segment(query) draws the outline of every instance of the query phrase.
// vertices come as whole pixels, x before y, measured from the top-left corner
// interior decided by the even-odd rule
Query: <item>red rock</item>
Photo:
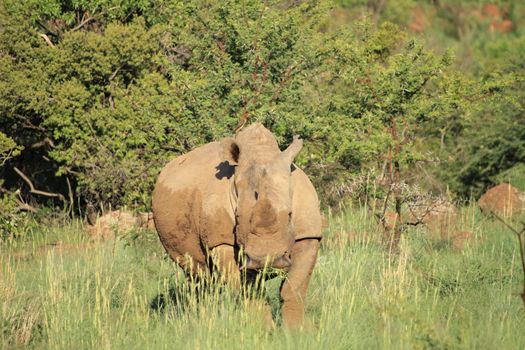
[[[457,218],[457,209],[453,204],[447,201],[439,200],[413,208],[407,213],[402,214],[402,223],[414,225],[421,224],[425,226],[432,234],[436,234],[442,238],[447,237],[456,224]],[[397,221],[397,214],[388,210],[385,214],[385,220],[384,227],[385,231],[390,232],[394,229],[395,225],[400,225]]]
[[[117,210],[107,213],[97,218],[94,225],[88,225],[86,230],[93,240],[104,240],[114,238],[115,236],[140,227],[140,221],[134,214],[125,211]]]
[[[426,206],[414,212],[432,233],[438,233],[442,238],[448,235],[455,225],[457,220],[457,209],[452,203],[445,201],[437,201]]]
[[[497,4],[485,4],[483,7],[483,14],[490,18],[496,19],[500,19],[502,16],[502,12],[500,8]]]
[[[482,212],[486,214],[493,213],[505,217],[510,217],[525,210],[525,194],[520,192],[518,189],[505,182],[486,191],[485,194],[480,197],[478,204]]]
[[[513,30],[513,26],[514,26],[513,22],[510,20],[506,19],[499,22],[493,23],[493,29],[491,24],[491,29],[494,30],[498,31],[502,33],[507,33]]]
[[[385,211],[384,222],[384,229],[390,231],[394,229],[396,225],[400,225],[399,224],[397,221],[397,213],[389,211],[387,211],[386,213]]]
[[[137,215],[138,219],[138,224],[140,228],[148,229],[154,231],[156,230],[153,218],[153,213],[151,212],[146,212],[144,213],[140,213]]]
[[[431,25],[431,21],[425,10],[422,6],[417,6],[411,9],[411,21],[408,26],[411,31],[419,33],[424,31]]]

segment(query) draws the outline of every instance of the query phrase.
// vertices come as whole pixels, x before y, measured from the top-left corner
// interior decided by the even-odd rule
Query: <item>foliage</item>
[[[0,166],[4,166],[5,163],[11,158],[18,155],[20,153],[20,149],[13,140],[9,137],[2,133],[0,133]]]
[[[456,89],[458,94],[465,97],[464,114],[452,113],[441,117],[442,123],[429,123],[422,133],[424,137],[418,149],[428,155],[430,162],[417,168],[425,170],[428,179],[417,178],[425,187],[443,192],[450,188],[457,196],[478,196],[488,187],[498,182],[498,174],[524,161],[522,155],[525,148],[523,102],[523,84],[524,74],[522,58],[525,47],[523,43],[525,5],[520,1],[463,0],[459,1],[414,1],[410,6],[411,16],[389,18],[385,11],[391,6],[399,8],[397,1],[353,1],[348,11],[357,14],[363,8],[374,9],[373,4],[382,4],[382,10],[377,21],[393,20],[402,27],[415,32],[429,46],[434,47],[438,53],[448,48],[454,48],[456,56],[452,70],[462,70],[466,74],[456,74],[455,80],[448,80],[450,92]],[[339,1],[345,7],[347,1]],[[472,84],[473,80],[479,80],[478,84]]]
[[[360,12],[372,17],[376,22],[380,20],[392,22],[398,24],[406,23],[410,18],[410,10],[414,7],[418,0],[342,0],[338,0],[337,3],[342,7],[352,12]]]
[[[3,179],[0,179],[0,240],[12,235],[16,228],[18,219],[20,219],[15,215],[17,212],[16,204],[13,193],[9,193],[2,187],[3,183]],[[1,132],[0,133],[0,170],[8,160],[20,154],[20,148],[13,140]]]
[[[437,54],[425,48],[421,42],[407,37],[406,33],[390,23],[385,23],[375,29],[365,22],[347,32],[343,31],[332,46],[334,63],[330,61],[324,68],[324,72],[316,81],[311,114],[319,116],[312,127],[310,158],[310,167],[315,169],[320,164],[329,170],[336,185],[339,177],[332,175],[336,171],[343,175],[350,173],[358,174],[365,172],[383,178],[394,163],[400,168],[411,171],[417,163],[434,161],[436,151],[428,146],[439,139],[441,129],[452,121],[459,123],[469,118],[477,107],[470,100],[479,100],[490,93],[489,89],[498,89],[504,87],[504,81],[493,81],[489,87],[456,71],[453,66],[453,58],[450,53]],[[421,176],[413,181],[422,181]],[[331,167],[334,162],[339,168]]]
[[[441,161],[433,167],[429,167],[439,180],[460,195],[467,196],[471,195],[479,196],[483,190],[501,180],[497,175],[525,161],[525,117],[523,101],[525,97],[523,87],[525,72],[521,58],[525,49],[523,36],[510,34],[493,37],[479,37],[475,54],[476,58],[472,74],[479,76],[480,83],[478,86],[468,85],[467,99],[471,110],[467,118],[458,118],[451,114],[439,128],[439,135],[430,138],[427,146]]]
[[[364,174],[381,174],[388,152],[403,143],[396,160],[415,175],[414,166],[422,167],[441,185],[427,184],[429,190],[444,191],[449,188],[461,196],[479,192],[493,181],[496,175],[523,160],[523,68],[519,58],[524,49],[520,28],[501,36],[487,30],[490,20],[483,12],[487,1],[439,2],[407,0],[377,1],[338,1],[350,14],[371,14],[368,20],[355,20],[353,25],[330,26],[332,5],[329,1],[215,1],[121,0],[23,1],[6,0],[0,7],[0,147],[3,135],[20,147],[0,173],[10,191],[23,184],[12,170],[17,165],[41,190],[60,193],[84,204],[146,208],[156,175],[167,161],[202,144],[231,134],[238,122],[261,121],[274,132],[283,148],[296,133],[305,138],[305,150],[297,161],[313,177],[325,203],[336,204],[346,182]],[[423,8],[432,19],[428,35],[417,38],[402,28],[410,28],[414,9]],[[503,14],[517,23],[521,7],[514,3]],[[458,21],[468,9],[476,15],[464,25]],[[461,38],[448,34],[447,26],[462,30]],[[402,137],[395,141],[391,133],[393,125]],[[459,47],[457,58],[444,47]],[[442,17],[449,7],[455,18]],[[517,126],[504,134],[503,129],[511,124]],[[22,188],[22,197],[31,196]]]
[[[504,182],[509,183],[513,186],[524,192],[525,192],[525,163],[518,163],[518,164],[498,174],[493,180],[493,182],[498,183],[502,183]]]
[[[21,230],[19,226],[21,225],[22,217],[18,213],[18,209],[14,194],[9,193],[5,194],[5,193],[0,195],[0,206],[2,209],[0,213],[0,244],[4,240],[15,238]]]
[[[404,33],[394,26],[385,23],[378,31],[373,31],[365,25],[349,41],[347,32],[344,41],[338,42],[338,58],[340,63],[332,67],[338,70],[329,73],[340,75],[334,86],[327,85],[331,90],[324,102],[330,106],[324,107],[329,115],[320,122],[325,123],[322,136],[329,139],[322,144],[335,149],[324,153],[331,155],[348,169],[358,169],[370,161],[375,161],[382,158],[393,141],[389,129],[393,122],[409,143],[413,143],[416,124],[434,123],[449,110],[459,107],[458,100],[462,96],[450,96],[447,70],[450,63],[449,55],[435,56],[416,41],[404,39]],[[326,132],[333,120],[340,120],[346,128]],[[403,155],[406,162],[414,161],[417,156],[411,151]]]
[[[274,130],[282,142],[284,136],[291,137],[290,129],[299,130],[301,122],[301,89],[322,60],[319,48],[323,34],[315,30],[317,21],[326,11],[314,1],[283,9],[276,3],[270,6],[261,2],[214,2],[207,6],[197,1],[174,5],[169,1],[159,6],[172,12],[157,18],[151,11],[159,5],[145,1],[126,7],[106,2],[92,2],[74,1],[65,6],[42,1],[26,3],[7,2],[2,16],[7,29],[0,34],[2,58],[0,69],[1,84],[0,107],[2,117],[0,128],[27,149],[40,148],[40,156],[50,158],[58,168],[56,174],[74,179],[80,196],[86,201],[115,206],[126,204],[143,207],[149,205],[149,194],[158,171],[173,156],[230,133],[241,116],[262,120]]]

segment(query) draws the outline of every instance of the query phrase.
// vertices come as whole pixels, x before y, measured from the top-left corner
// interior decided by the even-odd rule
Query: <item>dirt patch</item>
[[[490,189],[481,196],[478,202],[480,208],[483,213],[488,214],[494,213],[505,218],[511,217],[525,210],[525,194],[521,192],[516,188],[507,183],[503,183]]]

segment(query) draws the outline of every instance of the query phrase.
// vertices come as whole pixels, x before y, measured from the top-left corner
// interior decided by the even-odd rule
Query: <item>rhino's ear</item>
[[[221,147],[222,157],[226,160],[232,165],[237,165],[239,160],[240,152],[239,146],[238,145],[233,138],[228,137],[228,138],[223,139],[221,142]]]
[[[295,137],[294,135],[293,141],[286,150],[282,151],[280,157],[286,164],[288,166],[290,165],[301,150],[303,146],[303,140],[299,138],[300,137],[296,135]]]

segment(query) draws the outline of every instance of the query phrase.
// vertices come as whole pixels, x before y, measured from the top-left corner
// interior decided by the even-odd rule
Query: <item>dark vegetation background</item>
[[[28,211],[47,212],[58,207],[73,215],[84,215],[87,204],[96,208],[127,206],[136,210],[147,210],[155,178],[167,161],[204,143],[232,134],[239,120],[260,121],[272,130],[284,148],[296,133],[305,139],[305,148],[297,162],[312,177],[325,205],[336,205],[345,199],[354,200],[365,197],[384,175],[386,162],[394,149],[395,160],[403,169],[403,182],[417,185],[422,191],[459,199],[477,198],[488,186],[506,180],[525,191],[525,83],[525,5],[522,1],[382,0],[296,1],[39,0],[2,0],[0,7],[0,234],[14,230],[18,217]]]

